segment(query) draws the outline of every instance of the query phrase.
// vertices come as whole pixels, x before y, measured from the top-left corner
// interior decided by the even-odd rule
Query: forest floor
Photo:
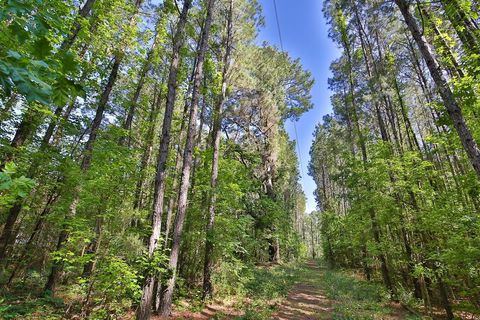
[[[309,320],[340,319],[382,319],[386,320],[409,319],[417,319],[397,304],[388,302],[388,298],[381,286],[376,284],[367,282],[351,273],[327,269],[315,262],[311,261],[299,266],[285,266],[261,267],[257,269],[251,286],[247,286],[248,290],[247,297],[241,300],[227,302],[217,301],[208,305],[199,311],[176,311],[173,319],[273,319],[282,320],[305,319]]]

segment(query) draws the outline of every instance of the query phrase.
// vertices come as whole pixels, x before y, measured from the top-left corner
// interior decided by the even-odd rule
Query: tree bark
[[[178,22],[173,41],[173,53],[169,73],[168,84],[167,82],[168,89],[162,129],[161,138],[157,163],[152,220],[152,233],[149,240],[148,251],[148,255],[152,256],[157,247],[160,236],[165,188],[166,172],[166,166],[171,136],[171,125],[176,97],[178,71],[181,57],[180,52],[185,40],[185,27],[187,22],[188,12],[192,4],[192,0],[185,0]],[[149,274],[146,278],[140,303],[136,313],[136,320],[145,320],[149,319],[151,312],[151,308],[154,290],[154,276]]]
[[[203,299],[211,298],[213,294],[213,287],[211,279],[213,268],[213,252],[214,246],[213,242],[214,226],[216,210],[217,185],[218,181],[219,162],[221,135],[221,129],[223,106],[227,97],[228,73],[230,66],[230,60],[232,48],[233,34],[233,0],[230,0],[227,27],[226,47],[223,62],[221,95],[215,107],[213,114],[214,119],[212,131],[212,137],[211,141],[213,150],[210,187],[210,194],[208,202],[208,220],[206,228],[205,251],[203,283]]]
[[[158,37],[158,30],[156,30],[152,45],[150,49],[147,54],[146,59],[139,72],[138,77],[137,84],[134,91],[127,114],[123,127],[124,130],[127,131],[127,138],[122,137],[120,144],[125,144],[125,140],[129,145],[131,142],[131,129],[137,106],[140,95],[144,85],[146,76],[151,67],[151,61],[157,45]]]
[[[178,175],[182,167],[183,154],[183,150],[182,145],[185,139],[185,128],[187,124],[188,118],[188,104],[189,103],[185,102],[184,109],[182,115],[182,121],[179,133],[178,140],[178,147],[176,151],[175,168],[172,177],[173,180],[172,185],[172,193],[173,193],[169,199],[167,210],[167,214],[165,224],[165,231],[164,248],[167,249],[168,245],[171,228],[172,221],[174,212],[176,209],[176,201],[175,192],[177,192],[178,184]]]
[[[208,0],[207,5],[207,12],[205,22],[203,27],[201,40],[198,53],[196,69],[192,93],[192,100],[189,118],[189,124],[185,146],[184,153],[181,180],[178,198],[178,207],[175,219],[172,240],[172,248],[170,256],[169,267],[172,271],[172,276],[168,280],[166,289],[162,297],[160,309],[160,315],[166,317],[170,315],[174,288],[176,280],[176,271],[180,248],[180,244],[182,236],[183,226],[185,218],[190,180],[190,175],[193,159],[193,150],[195,142],[195,135],[200,89],[203,76],[203,67],[205,55],[208,47],[208,40],[212,21],[213,9],[215,0]]]
[[[348,61],[349,75],[348,75],[351,110],[353,120],[358,137],[358,143],[361,151],[363,163],[366,169],[368,161],[365,139],[360,126],[355,99],[354,85],[355,86],[353,77],[352,62],[351,49],[349,44],[345,41],[343,42]],[[381,263],[381,271],[384,283],[388,290],[394,295],[395,290],[390,275],[385,254],[383,252],[378,255]],[[377,219],[375,209],[371,206],[368,211],[369,211],[370,220],[375,243],[381,244],[380,237],[380,230]],[[366,187],[370,189],[370,185]]]
[[[154,95],[148,120],[148,127],[145,139],[142,156],[141,156],[139,172],[140,175],[138,179],[136,184],[134,197],[133,208],[135,209],[139,209],[143,208],[143,191],[145,179],[145,171],[149,164],[151,158],[152,152],[155,129],[161,102],[162,102],[163,91],[163,87],[164,79],[162,79],[159,92]]]
[[[0,264],[4,264],[5,262],[8,247],[13,240],[15,232],[14,231],[14,226],[22,207],[22,201],[17,201],[10,210],[3,228],[2,232],[0,236]]]
[[[182,168],[183,156],[183,145],[185,141],[186,130],[185,129],[187,125],[189,116],[188,108],[189,104],[189,99],[195,74],[196,64],[197,62],[195,57],[193,64],[193,69],[188,83],[188,87],[187,92],[185,96],[184,108],[182,112],[182,119],[180,128],[177,139],[177,143],[175,165],[174,171],[172,175],[172,180],[173,180],[171,189],[173,194],[170,196],[167,209],[167,214],[164,231],[165,236],[164,243],[164,248],[167,249],[168,247],[172,221],[174,213],[176,209],[177,202],[176,193],[178,188],[179,178],[178,176]],[[198,43],[201,42],[199,38]]]
[[[82,26],[78,19],[74,23],[67,38],[62,42],[61,47],[62,50],[69,50],[70,48],[74,43],[81,29]],[[90,13],[93,6],[96,1],[97,0],[87,0],[80,10],[79,11],[78,16],[82,18],[83,18],[87,17]]]
[[[409,3],[405,0],[394,0],[399,8],[411,33],[417,44],[430,72],[451,119],[469,159],[477,175],[480,177],[480,150],[465,120],[462,112],[443,74],[440,66],[424,36],[420,32],[419,27],[415,19],[409,9]]]
[[[421,33],[417,23],[410,10],[407,0],[394,0],[399,8],[412,35],[423,57],[443,101],[451,119],[469,159],[476,173],[480,178],[480,150],[467,125],[461,109],[454,97],[440,66],[431,49],[426,39]]]

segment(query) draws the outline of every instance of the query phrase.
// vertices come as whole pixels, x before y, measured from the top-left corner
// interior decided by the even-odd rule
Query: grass
[[[379,318],[390,313],[390,309],[385,306],[388,301],[388,295],[384,289],[380,285],[357,279],[345,272],[339,271],[327,270],[323,274],[321,281],[327,297],[335,302],[334,307],[334,319],[374,319]]]
[[[330,270],[326,268],[312,269],[301,263],[293,264],[294,263],[269,267],[261,267],[249,268],[242,276],[243,289],[240,294],[234,296],[226,297],[226,300],[234,301],[233,309],[244,311],[243,315],[235,318],[239,320],[256,320],[271,319],[272,314],[276,311],[277,307],[288,294],[291,287],[296,283],[300,283],[318,288],[333,304],[332,318],[336,320],[351,320],[384,319],[388,315],[392,315],[392,310],[389,304],[389,295],[380,283],[368,282],[356,276],[351,272],[343,270]],[[0,319],[58,319],[60,316],[59,312],[65,308],[60,299],[55,299],[50,297],[34,298],[24,297],[21,301],[5,295],[0,300]],[[199,300],[198,303],[189,303],[187,308],[195,312],[200,311],[204,306]],[[402,317],[388,319],[418,319],[403,312]],[[223,319],[228,317],[218,312],[214,319]]]
[[[252,270],[252,276],[250,280],[246,285],[248,302],[245,307],[245,315],[237,319],[250,320],[270,319],[271,315],[275,310],[278,303],[289,294],[287,293],[294,283],[302,281],[306,269],[301,264],[286,264],[268,268],[256,268]]]
[[[8,297],[0,298],[0,319],[10,320],[11,319],[43,319],[47,320],[60,319],[62,314],[63,304],[62,300],[47,296],[40,298],[26,298],[18,299],[18,297]]]
[[[421,319],[400,309],[394,311],[389,304],[390,300],[389,294],[380,283],[369,282],[357,277],[351,272],[343,270],[331,270],[324,268],[317,270],[308,268],[303,265],[287,265],[270,268],[261,268],[253,271],[254,276],[247,285],[249,302],[245,307],[245,315],[237,319],[270,319],[277,306],[288,293],[289,289],[296,283],[301,283],[319,288],[333,304],[333,320],[368,320],[385,319],[387,316],[392,319]]]
[[[340,320],[356,320],[383,319],[388,316],[394,319],[421,319],[400,309],[395,312],[389,305],[390,301],[390,297],[386,289],[379,283],[370,282],[360,279],[350,272],[342,270],[329,270],[325,269],[319,283],[325,292],[328,298],[334,301],[333,319]]]

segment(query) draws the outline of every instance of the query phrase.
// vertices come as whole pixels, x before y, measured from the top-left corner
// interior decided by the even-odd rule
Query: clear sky
[[[316,81],[312,91],[313,109],[302,116],[296,124],[300,149],[301,167],[302,178],[301,182],[307,198],[307,212],[315,211],[316,205],[313,193],[315,189],[315,183],[308,174],[309,152],[313,138],[313,134],[316,124],[320,122],[323,116],[331,112],[330,97],[327,80],[330,76],[329,66],[331,62],[340,55],[338,48],[328,37],[328,27],[322,12],[322,0],[276,0],[284,50],[288,52],[292,58],[300,58],[304,67],[311,72]],[[265,26],[259,36],[259,43],[266,41],[280,48],[280,44],[275,15],[273,0],[258,0],[263,8],[263,14],[265,18]],[[291,138],[295,139],[294,126],[288,122],[286,126]]]

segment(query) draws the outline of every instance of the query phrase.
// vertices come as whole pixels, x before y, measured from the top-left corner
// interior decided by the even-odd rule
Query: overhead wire
[[[296,143],[299,162],[300,176],[303,177],[303,163],[300,150],[300,142],[298,138],[297,128],[296,126],[296,122],[294,119],[292,122],[293,124]],[[275,15],[278,34],[280,45],[281,51],[284,52],[283,40],[281,31],[279,18],[278,13],[276,0],[273,0],[274,9]]]

